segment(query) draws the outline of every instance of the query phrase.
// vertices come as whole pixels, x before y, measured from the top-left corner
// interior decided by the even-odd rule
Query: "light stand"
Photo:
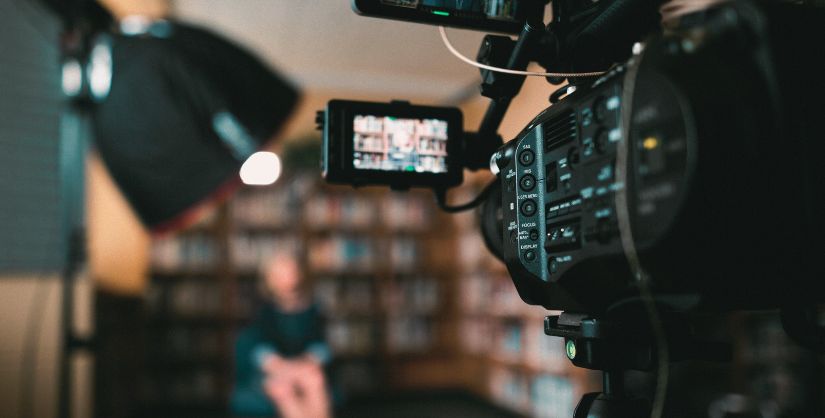
[[[61,311],[60,334],[61,350],[59,360],[58,395],[58,417],[63,418],[70,418],[72,408],[72,386],[73,382],[72,363],[73,354],[80,349],[87,349],[91,347],[91,340],[77,336],[74,329],[75,291],[75,278],[86,260],[84,219],[85,215],[84,205],[85,189],[85,159],[87,152],[87,138],[89,134],[88,113],[81,105],[68,105],[61,122],[60,166],[62,221],[66,257],[61,274]]]

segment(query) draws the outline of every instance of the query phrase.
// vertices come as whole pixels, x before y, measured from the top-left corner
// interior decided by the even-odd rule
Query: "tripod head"
[[[575,366],[603,372],[603,391],[586,394],[577,406],[574,418],[634,418],[650,416],[650,405],[646,400],[629,398],[624,390],[624,372],[628,370],[653,371],[659,363],[659,343],[666,347],[668,361],[694,360],[729,361],[731,357],[731,348],[728,344],[704,341],[695,338],[693,330],[683,315],[663,313],[660,318],[665,334],[663,339],[657,338],[649,319],[641,312],[612,316],[595,317],[584,314],[564,312],[560,315],[545,317],[545,335],[565,338],[565,354]]]

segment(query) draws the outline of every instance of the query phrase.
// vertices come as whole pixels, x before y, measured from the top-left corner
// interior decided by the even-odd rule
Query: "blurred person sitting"
[[[330,417],[330,394],[324,369],[331,361],[331,352],[323,337],[323,325],[318,305],[313,302],[297,259],[294,255],[279,254],[262,264],[261,289],[266,302],[252,324],[241,331],[236,340],[235,355],[235,366],[236,380],[231,399],[232,415],[243,417],[324,418]]]

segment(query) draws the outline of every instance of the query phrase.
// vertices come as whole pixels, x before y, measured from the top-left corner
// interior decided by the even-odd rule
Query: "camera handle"
[[[645,318],[641,315],[605,318],[597,318],[584,314],[563,312],[560,316],[546,316],[544,326],[546,335],[565,338],[565,352],[569,360],[578,367],[602,371],[603,377],[602,392],[589,393],[584,395],[576,408],[573,418],[636,418],[650,416],[651,408],[648,400],[629,397],[624,388],[624,373],[628,370],[650,371],[656,368],[657,362],[655,339]],[[662,317],[668,331],[667,342],[671,360],[698,359],[712,361],[729,361],[731,357],[731,348],[729,344],[696,340],[693,336],[689,325],[683,316],[672,315]]]
[[[471,170],[489,169],[491,157],[502,144],[502,138],[497,132],[513,98],[518,94],[525,80],[526,76],[497,73],[486,70],[481,70],[482,81],[481,88],[482,94],[491,99],[477,132],[465,132],[462,143],[463,166]],[[483,41],[478,54],[479,62],[503,67],[514,70],[525,70],[530,62],[535,59],[541,41],[547,32],[540,17],[527,21],[518,38],[515,42],[506,37],[488,35]]]

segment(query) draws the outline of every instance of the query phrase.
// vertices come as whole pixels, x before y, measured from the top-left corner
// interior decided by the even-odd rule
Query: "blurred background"
[[[238,332],[253,321],[265,298],[260,289],[261,263],[277,251],[295,251],[324,318],[323,333],[333,355],[328,379],[336,386],[336,416],[457,417],[510,416],[571,417],[579,397],[602,386],[597,374],[569,366],[561,340],[543,335],[544,309],[523,304],[504,267],[485,249],[474,212],[451,216],[437,211],[430,192],[399,193],[377,188],[354,189],[324,185],[319,174],[320,138],[315,129],[315,113],[333,98],[381,101],[398,100],[462,108],[468,131],[477,128],[487,102],[478,95],[479,72],[455,60],[443,46],[435,27],[355,16],[346,0],[103,0],[99,1],[117,19],[133,15],[174,19],[204,27],[244,47],[300,89],[301,99],[269,149],[278,155],[284,168],[274,185],[241,187],[224,202],[199,211],[188,228],[154,236],[143,226],[92,145],[91,128],[62,92],[61,18],[34,0],[0,0],[0,268],[0,417],[231,417],[228,404],[235,382],[235,344]],[[823,416],[824,381],[821,360],[788,342],[772,312],[707,319],[706,326],[735,345],[735,362],[725,365],[690,363],[674,367],[669,399],[673,417],[725,416],[726,411],[746,411],[737,416]],[[69,357],[71,381],[61,386],[63,276],[72,265],[72,218],[80,213],[85,227],[84,257],[71,288],[70,327],[81,342]],[[499,132],[509,141],[547,104],[553,85],[531,77],[515,100]],[[469,200],[493,177],[488,173],[467,173],[464,186],[450,194],[453,201]],[[484,34],[451,29],[451,39],[458,49],[473,56]],[[85,161],[82,172],[63,171],[73,152]],[[642,394],[651,389],[649,376],[631,376]],[[68,387],[69,403],[61,403],[61,387]]]

